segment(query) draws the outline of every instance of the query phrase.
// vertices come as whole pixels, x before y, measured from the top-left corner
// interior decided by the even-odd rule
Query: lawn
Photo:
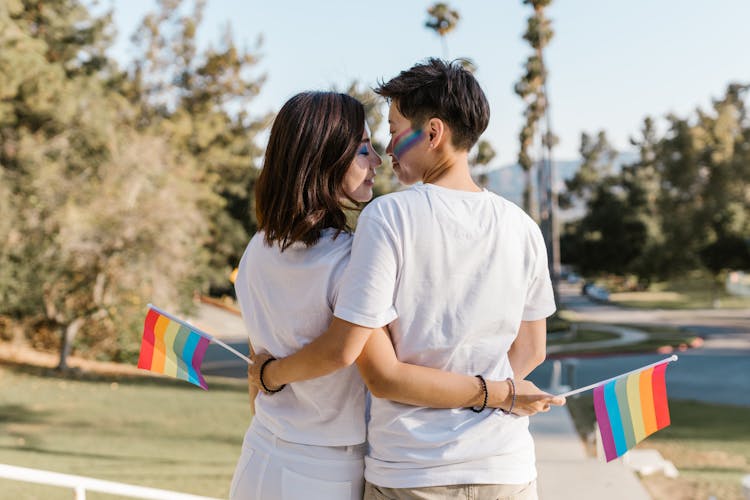
[[[209,378],[209,392],[186,383],[160,378],[128,377],[91,377],[80,379],[62,379],[46,375],[48,370],[0,363],[0,463],[43,469],[195,494],[226,498],[245,430],[251,417],[245,383]],[[0,479],[2,498],[25,499],[71,499],[72,489],[46,487]],[[89,492],[89,499],[122,498]]]
[[[714,300],[718,299],[718,306],[722,308],[750,308],[750,298],[728,295],[723,286],[716,285],[711,277],[705,272],[692,272],[683,277],[663,282],[652,283],[647,291],[630,292],[617,290],[617,285],[610,281],[602,281],[603,285],[614,292],[610,294],[610,300],[618,306],[649,309],[657,308],[662,309],[697,309],[714,307]]]
[[[744,475],[750,474],[750,408],[674,400],[669,402],[671,418],[671,425],[647,438],[638,448],[655,448],[668,460],[672,461],[681,474],[677,479],[670,479],[658,474],[642,477],[643,482],[655,500],[684,500],[715,498],[723,500],[743,500],[740,483]],[[578,398],[569,398],[567,404],[579,432],[584,437],[591,433],[595,419],[591,395]]]

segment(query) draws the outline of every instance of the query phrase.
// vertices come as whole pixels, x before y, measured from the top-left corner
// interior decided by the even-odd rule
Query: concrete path
[[[563,407],[553,407],[549,412],[530,417],[530,428],[536,444],[539,496],[541,500],[645,500],[651,498],[634,473],[623,464],[620,459],[607,463],[587,455],[583,444],[577,433],[567,408]]]
[[[648,338],[648,334],[640,330],[619,326],[595,323],[581,323],[577,325],[579,329],[592,329],[617,334],[619,338],[597,341],[571,343],[565,344],[547,345],[547,354],[556,354],[565,352],[578,351],[585,349],[589,350],[593,349],[608,348],[614,346],[623,346],[640,342]]]

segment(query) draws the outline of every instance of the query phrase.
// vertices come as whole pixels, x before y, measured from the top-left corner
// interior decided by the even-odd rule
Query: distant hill
[[[519,164],[509,164],[487,173],[489,180],[487,188],[520,206],[523,206],[524,174]],[[573,177],[581,164],[580,160],[561,160],[555,161],[558,175],[558,193],[565,189],[564,181]],[[615,161],[615,172],[619,171],[622,165],[632,163],[638,159],[638,155],[633,152],[626,152],[620,154]],[[564,211],[561,215],[563,222],[582,217],[584,209],[580,206]]]

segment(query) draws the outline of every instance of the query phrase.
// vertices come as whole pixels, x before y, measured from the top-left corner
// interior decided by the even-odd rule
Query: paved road
[[[667,382],[670,398],[699,400],[706,402],[750,406],[750,310],[707,310],[679,311],[626,309],[592,302],[579,294],[578,287],[565,286],[561,291],[561,301],[565,308],[573,312],[576,320],[609,325],[615,323],[623,325],[666,325],[690,329],[705,338],[704,346],[677,354],[681,357],[678,362],[671,364],[667,372]],[[571,358],[576,365],[572,387],[579,387],[596,382],[659,360],[666,356],[657,354],[623,355],[596,358]],[[552,372],[551,362],[546,362],[529,377],[541,386],[548,386]]]
[[[564,307],[574,312],[577,320],[606,325],[614,324],[633,325],[629,330],[632,335],[638,335],[637,324],[666,325],[689,328],[707,339],[703,347],[679,353],[680,360],[670,365],[667,376],[670,398],[693,399],[708,402],[750,406],[750,310],[728,310],[673,311],[628,309],[594,303],[579,294],[579,287],[566,286],[562,289],[561,300]],[[665,355],[653,354],[611,356],[604,358],[573,358],[577,364],[571,386],[578,387],[611,377],[661,359]],[[248,350],[244,326],[240,317],[226,310],[203,304],[191,321],[217,336],[241,352],[247,354]],[[246,374],[246,363],[213,343],[209,348],[202,366],[205,374],[244,378]],[[551,380],[552,362],[546,362],[529,377],[539,385],[546,388]]]

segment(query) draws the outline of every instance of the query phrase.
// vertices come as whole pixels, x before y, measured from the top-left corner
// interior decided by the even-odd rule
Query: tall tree
[[[109,356],[125,356],[137,351],[137,327],[133,328],[147,299],[157,298],[167,305],[190,299],[196,284],[182,285],[199,279],[205,222],[197,207],[209,194],[188,163],[165,140],[134,131],[135,112],[119,92],[121,77],[115,65],[103,55],[111,27],[107,17],[93,17],[80,1],[4,2],[0,7],[0,139],[0,178],[9,185],[12,222],[0,229],[8,235],[1,242],[0,258],[10,265],[0,273],[0,314],[28,326],[30,332],[50,330],[59,334],[60,369],[65,371],[71,346],[97,343]]]
[[[604,272],[623,273],[629,269],[632,263],[641,253],[645,242],[646,228],[629,204],[627,194],[619,187],[619,177],[614,171],[614,161],[617,154],[608,141],[604,132],[599,132],[595,139],[587,134],[582,134],[580,149],[583,161],[573,178],[566,181],[567,189],[564,198],[567,204],[579,199],[585,203],[587,210],[585,216],[579,221],[570,224],[566,227],[563,245],[565,252],[566,262],[575,263],[582,272],[587,274]]]
[[[492,145],[489,141],[482,139],[476,145],[474,154],[469,159],[469,163],[472,168],[487,166],[496,156],[496,152]],[[481,186],[486,187],[489,182],[489,177],[484,171],[477,176],[476,173],[472,174],[477,178],[477,181]]]
[[[443,58],[448,59],[448,48],[446,39],[446,35],[455,29],[460,19],[460,15],[458,11],[450,7],[447,3],[441,2],[436,2],[427,9],[428,18],[425,23],[425,27],[434,31],[440,37],[443,53]]]
[[[552,0],[524,0],[524,4],[533,6],[534,12],[527,22],[527,29],[522,38],[528,41],[533,51],[525,63],[523,77],[515,84],[515,92],[523,99],[527,106],[524,115],[526,120],[519,135],[520,146],[519,150],[518,161],[524,171],[525,183],[523,198],[524,209],[534,218],[538,220],[539,214],[535,201],[532,170],[534,166],[531,151],[537,138],[541,141],[547,134],[539,134],[541,120],[545,117],[547,109],[546,80],[547,74],[544,62],[544,49],[554,35],[551,25],[545,14],[544,9],[549,6]],[[553,142],[553,137],[547,137],[545,144],[551,146]]]
[[[187,157],[192,158],[201,166],[203,181],[211,186],[216,196],[204,208],[211,221],[208,249],[211,255],[212,285],[217,293],[232,292],[228,279],[231,269],[237,265],[246,244],[256,227],[253,198],[254,187],[260,167],[262,152],[254,140],[270,121],[270,116],[252,118],[248,112],[249,105],[262,87],[265,77],[253,75],[259,59],[255,53],[237,48],[228,25],[220,45],[200,52],[196,45],[196,35],[202,19],[205,1],[199,0],[194,3],[192,12],[186,14],[186,4],[181,0],[159,0],[157,11],[145,17],[140,28],[133,38],[143,56],[134,62],[132,74],[135,81],[131,97],[141,110],[140,123],[145,129],[170,135]]]

